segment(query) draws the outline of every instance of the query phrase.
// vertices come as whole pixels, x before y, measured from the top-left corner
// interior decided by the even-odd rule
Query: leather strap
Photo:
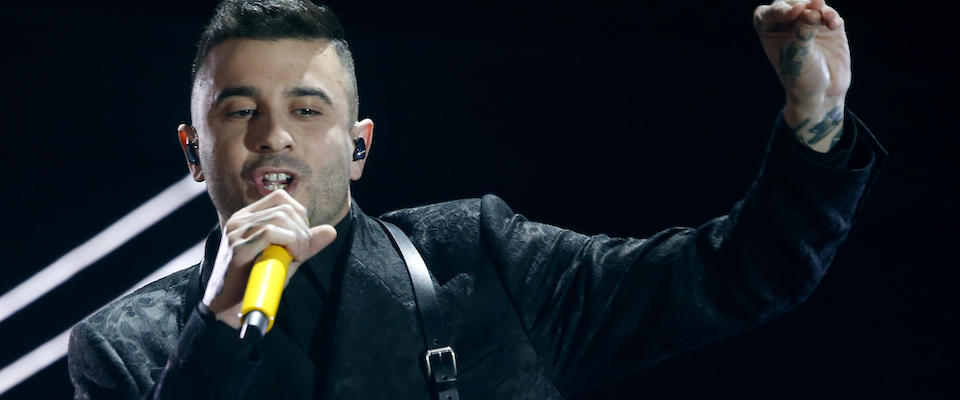
[[[424,261],[419,252],[403,231],[393,224],[377,219],[399,251],[405,263],[412,282],[415,301],[419,314],[423,332],[427,345],[425,359],[428,378],[435,393],[440,400],[460,400],[456,386],[457,378],[456,356],[445,333],[439,305],[431,277]]]

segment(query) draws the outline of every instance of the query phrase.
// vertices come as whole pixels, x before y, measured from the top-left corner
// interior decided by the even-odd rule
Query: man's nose
[[[287,150],[292,150],[294,146],[294,140],[291,134],[284,128],[279,119],[265,114],[261,119],[259,126],[254,129],[255,133],[251,138],[250,149],[255,152],[267,153],[280,152]]]

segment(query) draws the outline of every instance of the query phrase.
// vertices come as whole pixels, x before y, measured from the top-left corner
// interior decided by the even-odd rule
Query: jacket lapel
[[[428,396],[426,380],[419,362],[424,353],[425,344],[421,333],[410,281],[404,263],[381,227],[355,205],[352,210],[354,229],[351,245],[337,290],[338,304],[334,330],[330,343],[336,344],[330,349],[327,365],[337,366],[325,374],[326,378],[321,392],[328,398],[375,398],[384,394],[383,387],[395,387],[398,393],[410,394],[412,398]]]

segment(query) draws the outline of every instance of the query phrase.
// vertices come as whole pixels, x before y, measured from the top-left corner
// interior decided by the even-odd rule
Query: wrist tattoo
[[[802,142],[804,142],[799,132],[799,131],[809,123],[809,118],[805,118],[799,125],[795,127],[790,127],[788,124],[787,127],[792,135]]]
[[[814,134],[810,139],[806,140],[807,145],[814,145],[818,143],[832,132],[835,127],[841,124],[843,120],[843,106],[837,106],[827,113],[823,120],[811,127],[809,131]]]
[[[814,146],[835,131],[837,132],[832,139],[829,148],[831,149],[836,146],[842,136],[843,106],[837,106],[827,112],[825,116],[822,120],[803,132],[800,131],[809,124],[810,118],[804,119],[797,127],[788,127],[793,135],[803,143],[809,146]]]

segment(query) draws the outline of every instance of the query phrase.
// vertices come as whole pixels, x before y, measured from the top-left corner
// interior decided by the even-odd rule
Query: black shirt
[[[352,215],[348,214],[334,226],[338,235],[333,242],[302,265],[290,280],[284,292],[276,322],[277,328],[282,330],[301,348],[312,355],[313,344],[322,340],[325,329],[318,330],[321,320],[333,321],[330,314],[334,308],[330,301],[334,273],[343,263],[343,256],[348,253],[346,244],[352,232]]]

